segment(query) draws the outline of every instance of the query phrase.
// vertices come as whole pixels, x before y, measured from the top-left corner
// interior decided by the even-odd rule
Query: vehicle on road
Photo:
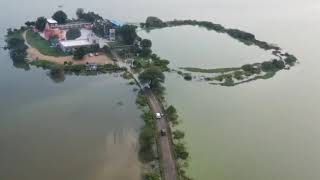
[[[166,129],[161,129],[160,133],[162,137],[163,136],[166,136]]]
[[[161,119],[162,117],[161,113],[155,113],[156,120],[157,119]]]

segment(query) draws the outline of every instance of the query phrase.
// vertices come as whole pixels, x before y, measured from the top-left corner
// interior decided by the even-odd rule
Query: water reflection
[[[63,69],[64,68],[56,67],[58,68],[54,68],[49,71],[48,75],[53,82],[56,83],[60,83],[65,81],[66,77],[65,78],[65,73]]]

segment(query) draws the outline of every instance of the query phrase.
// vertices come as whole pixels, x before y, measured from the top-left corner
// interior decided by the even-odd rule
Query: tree
[[[261,64],[261,69],[266,72],[270,71],[274,71],[276,68],[272,62],[268,61],[264,62]]]
[[[140,56],[145,57],[149,57],[152,53],[152,52],[151,48],[152,44],[151,40],[147,39],[142,39],[144,40],[141,40],[140,44],[140,48],[139,52]]]
[[[287,64],[288,64],[292,66],[293,65],[297,62],[297,58],[293,55],[291,55],[287,53],[285,54],[286,58],[284,59],[286,63]]]
[[[284,69],[285,68],[285,64],[282,60],[278,60],[274,59],[272,62],[275,67],[279,69]]]
[[[64,12],[60,10],[60,11],[55,12],[53,16],[51,17],[55,20],[60,24],[62,24],[66,23],[66,21],[68,17],[67,16],[65,12],[64,14]]]
[[[29,21],[25,22],[25,25],[29,27],[31,26],[35,26],[36,23],[33,21]]]
[[[165,80],[165,76],[163,72],[162,72],[160,68],[156,67],[150,67],[144,71],[139,75],[139,79],[142,84],[148,84],[151,89],[154,89],[161,88],[161,82],[162,84]]]
[[[76,14],[79,20],[80,19],[83,17],[84,13],[85,13],[83,8],[78,8],[76,12]]]
[[[170,116],[177,114],[177,111],[175,107],[171,105],[166,109],[166,112],[169,117]]]
[[[254,67],[254,66],[250,64],[245,64],[247,65],[243,65],[241,68],[245,71],[251,74],[259,74],[260,72],[260,70],[259,69]]]
[[[101,37],[105,37],[109,34],[109,30],[113,28],[112,25],[112,23],[106,20],[98,20],[94,21],[94,22],[92,31],[97,35]]]
[[[173,132],[173,135],[174,139],[183,139],[185,137],[185,133],[179,130],[177,130]]]
[[[153,27],[157,28],[161,27],[165,27],[166,25],[162,20],[156,17],[151,16],[147,18],[146,21],[145,26],[148,28]]]
[[[73,56],[75,57],[72,57],[76,60],[80,60],[83,59],[84,55],[85,57],[86,52],[85,48],[81,47],[82,48],[78,48],[74,51]]]
[[[71,28],[73,29],[68,30],[66,34],[66,38],[69,40],[73,40],[79,38],[81,35],[81,31],[80,30],[76,28]]]
[[[7,47],[10,51],[10,56],[14,62],[24,62],[27,54],[26,52],[27,46],[25,44],[23,39],[17,38],[13,37],[15,38],[9,38],[7,41]]]
[[[35,25],[35,28],[40,31],[42,32],[45,28],[47,21],[48,20],[44,17],[41,17],[37,18]]]
[[[136,28],[138,27],[131,25],[124,25],[118,29],[118,32],[121,36],[123,40],[126,44],[130,44],[130,45],[134,43],[134,42],[137,38]]]
[[[151,40],[147,39],[143,39],[140,43],[141,48],[151,48],[152,47],[152,43]]]
[[[142,48],[140,51],[140,56],[143,57],[148,57],[152,54],[152,50],[149,48]]]
[[[170,105],[166,110],[166,112],[168,119],[173,125],[177,125],[179,123],[178,120],[178,116],[179,118],[176,108],[174,106]]]
[[[77,9],[76,14],[78,18],[79,19],[84,20],[89,22],[93,22],[92,23],[98,20],[103,20],[103,19],[100,15],[93,12],[88,12],[86,13],[82,8],[78,8],[80,9]]]

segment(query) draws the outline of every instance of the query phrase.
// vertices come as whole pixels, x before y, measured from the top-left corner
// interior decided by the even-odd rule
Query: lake
[[[153,44],[153,49],[155,53],[170,61],[170,67],[177,69],[181,67],[194,67],[207,69],[231,67],[240,67],[245,64],[256,63],[266,61],[276,57],[269,51],[265,51],[255,46],[245,46],[241,43],[226,34],[221,34],[214,31],[209,31],[204,28],[202,28],[191,26],[181,26],[179,27],[173,27],[153,30],[149,32],[142,30],[138,31],[139,36],[151,40]]]
[[[167,74],[166,86],[167,100],[177,108],[183,123],[179,128],[187,132],[186,141],[191,157],[188,174],[196,179],[205,180],[299,180],[303,179],[316,180],[320,179],[320,144],[317,139],[320,135],[319,111],[320,91],[319,79],[320,75],[318,43],[320,28],[320,3],[315,0],[272,0],[268,1],[256,0],[174,0],[154,1],[140,0],[130,1],[126,0],[58,1],[31,0],[27,1],[12,0],[7,2],[0,2],[2,9],[0,19],[1,35],[4,35],[6,28],[17,26],[32,18],[43,15],[50,16],[60,4],[64,5],[63,9],[71,15],[78,6],[95,11],[108,18],[131,22],[143,21],[147,16],[152,15],[168,20],[176,19],[192,19],[207,20],[254,33],[258,39],[277,44],[298,57],[301,63],[288,71],[281,71],[272,79],[260,80],[234,87],[225,87],[215,86],[200,82],[187,82],[175,74]],[[138,129],[142,123],[134,103],[135,94],[125,80],[111,75],[92,77],[67,77],[65,81],[58,84],[49,79],[44,70],[34,69],[27,71],[14,68],[6,51],[0,50],[0,75],[0,179],[67,179],[131,179],[139,173],[139,164],[136,160],[135,143]],[[162,47],[170,39],[154,40],[154,50],[178,66],[185,65],[179,60],[185,57],[200,56],[193,52],[211,52],[205,49],[184,51],[182,48],[205,38],[199,34],[183,42],[176,42],[175,51]],[[213,45],[215,53],[207,54],[220,58],[201,57],[211,66],[232,65],[234,48],[242,45],[232,39],[226,45],[214,44],[218,41],[205,41]],[[172,33],[170,37],[181,38],[186,34]],[[242,56],[251,60],[251,54],[244,53]],[[187,29],[187,34],[200,30]],[[125,168],[119,176],[118,167]],[[243,58],[236,58],[236,65]],[[240,49],[236,54],[248,51]]]

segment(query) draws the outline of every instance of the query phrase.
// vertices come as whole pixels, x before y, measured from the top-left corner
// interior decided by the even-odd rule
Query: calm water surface
[[[64,11],[75,12],[75,5],[96,11],[107,17],[128,21],[143,21],[149,14],[170,20],[174,18],[211,20],[229,27],[239,28],[256,34],[257,38],[275,43],[299,57],[301,64],[288,71],[279,72],[272,80],[261,80],[239,86],[229,88],[209,85],[204,83],[182,81],[180,77],[174,74],[167,74],[167,100],[176,106],[184,123],[179,127],[187,132],[186,140],[192,157],[190,163],[189,174],[197,179],[204,180],[299,180],[303,179],[316,180],[320,179],[320,144],[318,140],[320,136],[319,110],[320,92],[319,80],[320,76],[319,65],[320,54],[318,50],[320,26],[320,3],[315,0],[272,0],[268,1],[256,0],[168,0],[160,1],[140,0],[130,1],[126,0],[58,1],[33,0],[25,1],[12,0],[7,2],[0,1],[1,9],[0,24],[2,35],[7,27],[15,26],[40,15],[51,15],[59,4],[64,4]],[[135,154],[136,129],[140,126],[139,114],[134,105],[134,94],[122,79],[110,76],[88,77],[68,77],[64,83],[55,84],[46,76],[44,71],[33,69],[27,72],[14,68],[6,52],[0,51],[0,74],[0,179],[133,179],[139,172]],[[180,65],[181,53],[186,42],[195,44],[204,38],[196,32],[192,38],[176,43],[176,52],[164,47],[166,39],[154,45],[156,51],[163,52],[165,57]],[[229,54],[239,45],[236,41],[228,48],[210,41],[214,48],[213,59],[212,66],[227,65],[234,58]],[[186,51],[184,56],[191,57],[204,50]],[[176,34],[177,38],[185,35]]]
[[[154,52],[162,57],[170,60],[170,66],[174,68],[185,67],[212,68],[235,67],[239,67],[245,64],[261,62],[275,58],[270,51],[265,51],[255,46],[245,46],[241,43],[225,34],[216,33],[215,31],[209,31],[203,28],[191,26],[179,26],[181,27],[166,28],[153,30],[149,32],[143,31],[139,31],[139,36],[152,40]]]

